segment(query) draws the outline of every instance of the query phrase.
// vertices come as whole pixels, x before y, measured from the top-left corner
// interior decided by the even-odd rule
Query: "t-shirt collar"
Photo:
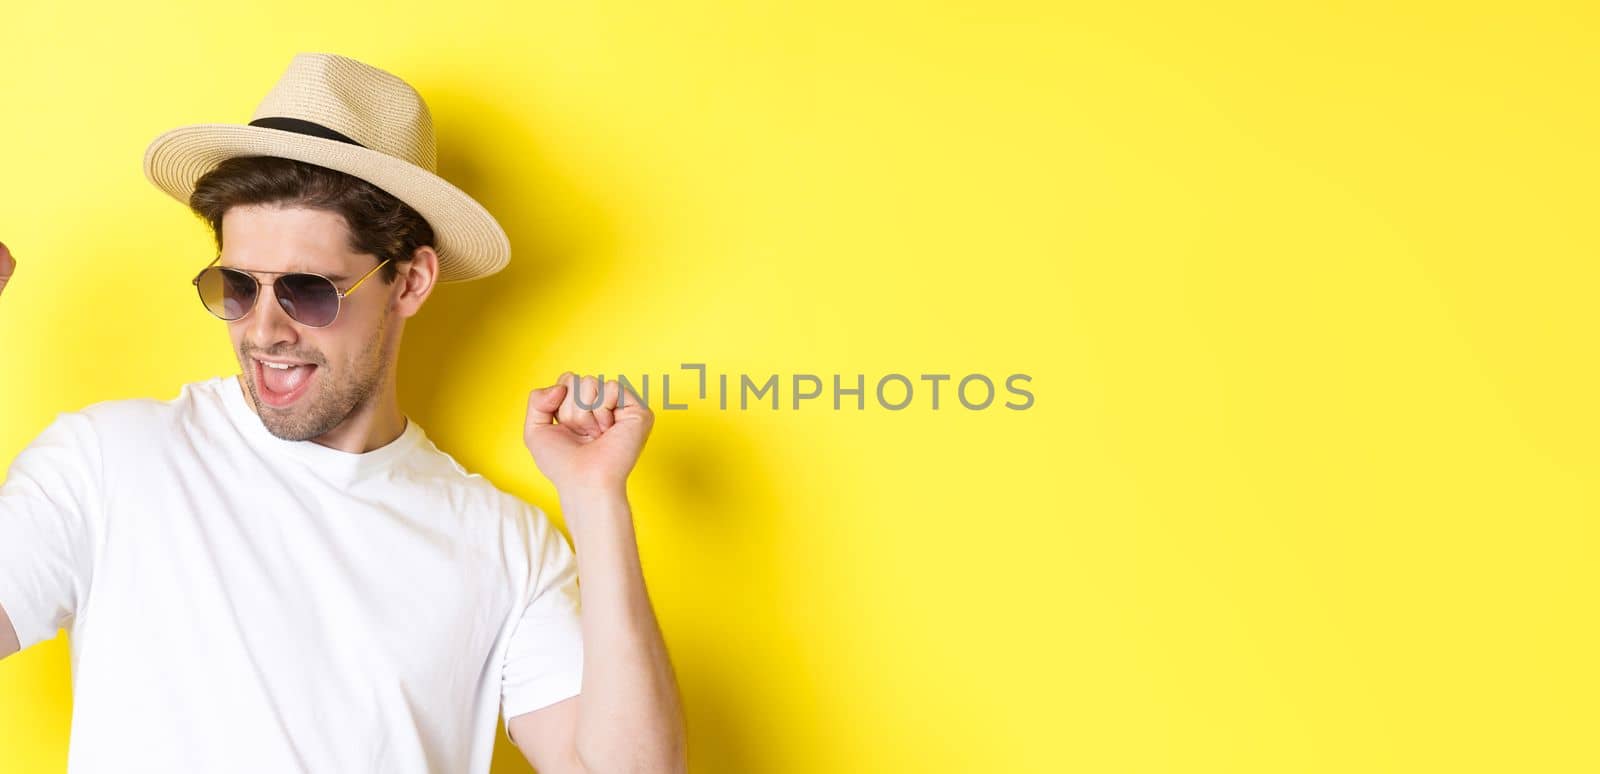
[[[405,416],[405,428],[398,437],[384,446],[361,453],[348,452],[310,441],[292,441],[280,438],[269,432],[249,404],[240,377],[217,377],[228,414],[252,445],[269,448],[277,453],[297,459],[330,476],[346,479],[355,479],[386,468],[418,445],[424,433],[417,423]]]

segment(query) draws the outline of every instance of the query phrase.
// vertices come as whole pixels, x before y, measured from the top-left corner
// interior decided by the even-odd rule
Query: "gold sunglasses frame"
[[[216,318],[229,323],[244,319],[250,315],[260,301],[264,284],[271,294],[274,302],[279,303],[282,310],[282,302],[276,297],[275,286],[276,278],[264,283],[255,277],[256,273],[281,275],[300,274],[318,277],[334,288],[337,298],[334,316],[327,324],[318,326],[303,322],[295,318],[284,309],[285,315],[296,324],[314,328],[323,328],[331,326],[337,321],[342,310],[344,299],[355,292],[369,277],[393,259],[385,259],[363,275],[347,289],[340,289],[332,279],[316,272],[247,270],[230,267],[217,267],[245,274],[255,283],[257,299],[244,314],[230,320],[214,313],[201,295],[202,306]],[[220,260],[220,254],[196,274],[191,281],[199,294],[198,282],[200,278]]]

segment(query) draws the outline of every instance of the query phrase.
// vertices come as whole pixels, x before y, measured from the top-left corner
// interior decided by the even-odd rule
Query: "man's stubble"
[[[388,365],[385,348],[391,311],[386,305],[375,335],[369,338],[365,348],[344,366],[344,379],[333,378],[326,367],[313,377],[317,380],[315,394],[286,409],[274,408],[262,402],[257,393],[254,368],[246,368],[250,375],[247,381],[257,413],[267,430],[276,437],[291,441],[304,441],[322,436],[333,430],[364,405],[374,400],[387,375]],[[250,363],[249,358],[241,353],[241,364]]]

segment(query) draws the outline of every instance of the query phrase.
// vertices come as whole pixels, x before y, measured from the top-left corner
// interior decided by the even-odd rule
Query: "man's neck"
[[[408,421],[398,406],[397,391],[391,377],[378,392],[379,399],[355,408],[340,425],[322,435],[308,440],[324,446],[351,453],[364,453],[384,446],[396,440],[405,431]],[[253,412],[258,412],[242,382],[242,375],[236,375],[235,379],[246,398],[245,402]]]

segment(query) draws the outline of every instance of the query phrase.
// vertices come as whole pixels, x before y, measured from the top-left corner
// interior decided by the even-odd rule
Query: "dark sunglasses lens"
[[[337,315],[340,300],[335,286],[325,278],[309,274],[287,274],[278,278],[274,285],[279,303],[290,317],[303,324],[314,327],[321,327],[331,324]]]
[[[217,317],[230,321],[242,318],[253,306],[258,288],[254,278],[245,273],[220,267],[210,267],[202,272],[197,282],[200,298],[208,310]]]

